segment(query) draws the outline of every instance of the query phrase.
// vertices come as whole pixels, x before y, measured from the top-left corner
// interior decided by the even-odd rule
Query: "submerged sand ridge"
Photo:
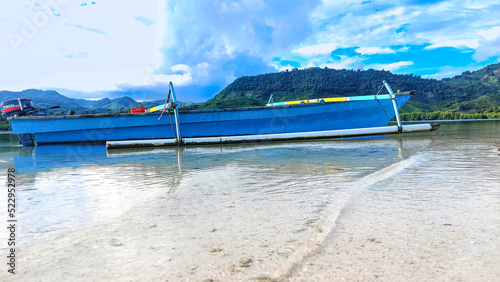
[[[293,252],[294,248],[314,226],[314,219],[304,218],[302,213],[291,211],[284,212],[287,206],[286,199],[281,203],[269,206],[267,201],[261,201],[259,193],[238,193],[241,183],[256,180],[252,177],[246,177],[248,170],[236,170],[225,167],[217,170],[185,177],[173,195],[167,195],[131,209],[120,217],[72,232],[54,242],[48,240],[21,250],[20,277],[46,277],[50,280],[67,279],[113,279],[132,278],[139,268],[142,273],[149,273],[141,277],[151,279],[203,279],[213,277],[219,279],[247,279],[260,276],[270,278],[277,265]],[[198,193],[208,194],[208,201],[201,197],[193,197],[191,188],[205,185]],[[304,228],[300,222],[310,220],[312,227]],[[214,184],[221,183],[226,187],[222,191]],[[231,179],[240,178],[240,183],[231,184]],[[270,192],[276,188],[282,180],[278,179]],[[207,186],[206,183],[214,183],[213,187]]]

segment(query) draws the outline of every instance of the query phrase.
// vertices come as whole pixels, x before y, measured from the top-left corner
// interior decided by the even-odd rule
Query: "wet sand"
[[[269,201],[261,201],[258,194],[238,193],[238,186],[248,171],[233,170],[225,168],[202,175],[185,176],[174,194],[161,195],[138,204],[119,216],[68,232],[54,238],[19,247],[17,275],[13,276],[5,271],[0,274],[1,281],[86,281],[109,280],[139,281],[230,281],[247,280],[320,281],[355,280],[416,281],[431,280],[498,281],[500,277],[500,220],[498,198],[465,197],[444,201],[439,200],[446,195],[427,193],[419,194],[420,187],[407,185],[402,193],[400,182],[412,177],[409,167],[415,168],[420,159],[410,159],[398,163],[347,185],[325,209],[322,219],[297,230],[296,222],[302,220],[300,210],[285,212],[290,205],[285,201],[269,205]],[[214,187],[203,189],[211,193],[208,202],[188,192],[208,183]],[[217,185],[224,185],[227,189],[217,191]]]

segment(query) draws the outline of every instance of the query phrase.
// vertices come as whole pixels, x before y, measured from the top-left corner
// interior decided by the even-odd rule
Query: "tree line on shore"
[[[436,120],[461,120],[484,119],[500,119],[500,108],[484,110],[476,113],[465,113],[445,111],[427,112],[420,112],[404,113],[400,114],[401,120],[405,121]]]

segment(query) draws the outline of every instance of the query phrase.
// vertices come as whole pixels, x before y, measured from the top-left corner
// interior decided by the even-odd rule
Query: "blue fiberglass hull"
[[[206,137],[246,135],[288,133],[386,126],[395,114],[391,99],[381,99],[333,103],[239,109],[192,111],[179,112],[180,128],[182,137]],[[14,134],[33,134],[38,144],[94,142],[102,142],[109,141],[175,138],[168,115],[164,115],[159,121],[159,114],[150,114],[117,114],[103,115],[18,117],[10,120]],[[396,96],[398,109],[406,103],[411,96],[407,95]]]

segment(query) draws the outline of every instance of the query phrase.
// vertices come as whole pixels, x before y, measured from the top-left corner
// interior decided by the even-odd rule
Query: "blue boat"
[[[395,114],[398,122],[397,132],[402,132],[398,111],[410,98],[414,92],[394,93],[388,84],[384,81],[388,94],[348,97],[342,97],[274,103],[270,102],[266,106],[249,108],[183,111],[178,109],[174,90],[171,82],[169,96],[172,92],[173,102],[139,113],[47,116],[30,115],[9,117],[13,133],[19,136],[22,145],[68,143],[103,143],[111,141],[138,140],[173,140],[178,146],[191,138],[201,138],[199,143],[210,142],[210,138],[217,138],[231,136],[241,136],[233,140],[244,140],[246,136],[274,136],[278,134],[293,134],[293,138],[300,138],[301,133],[320,132],[351,129],[386,127]],[[304,137],[325,136],[320,134],[309,134]],[[169,115],[173,113],[174,119]]]

